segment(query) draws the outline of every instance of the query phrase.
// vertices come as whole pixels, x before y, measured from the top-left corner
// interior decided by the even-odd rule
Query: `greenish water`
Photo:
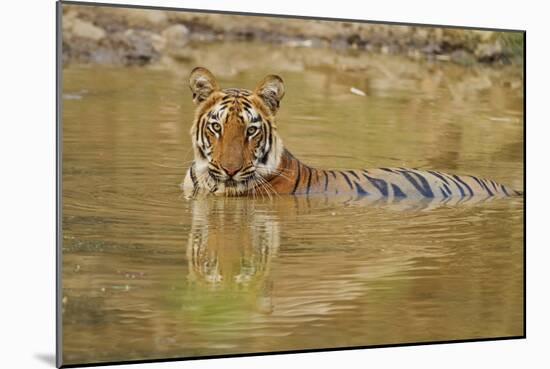
[[[504,199],[481,203],[438,207],[427,204],[409,204],[400,207],[343,199],[279,197],[271,199],[229,198],[184,199],[178,186],[192,157],[189,134],[193,109],[186,79],[195,62],[142,68],[115,68],[69,65],[63,72],[63,352],[64,364],[368,345],[522,335],[523,331],[523,198]],[[239,58],[215,61],[211,49],[196,51],[225,87],[253,87],[267,73],[281,74],[287,90],[278,119],[279,133],[293,154],[311,165],[332,168],[351,168],[403,166],[434,169],[488,177],[522,190],[523,186],[523,116],[521,70],[511,67],[496,69],[415,62],[403,58],[323,52],[324,65],[312,50],[274,48],[272,56],[278,68],[251,66]],[[261,56],[265,46],[232,46],[243,47]],[[367,92],[366,97],[350,93],[351,86]],[[327,64],[363,66],[359,68],[329,68]]]

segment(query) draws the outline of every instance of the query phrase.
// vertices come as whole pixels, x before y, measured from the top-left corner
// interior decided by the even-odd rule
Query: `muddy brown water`
[[[63,70],[63,246],[62,282],[63,358],[65,364],[196,356],[523,335],[523,198],[442,206],[426,203],[391,205],[351,199],[315,197],[233,198],[184,199],[178,186],[192,157],[189,132],[193,109],[185,78],[195,63],[185,62],[141,68],[124,68],[70,65]],[[278,69],[245,66],[235,70],[218,60],[221,84],[227,86],[252,88],[266,73],[278,73],[284,78],[287,90],[278,119],[279,133],[293,154],[311,165],[332,168],[354,168],[408,166],[484,176],[523,189],[523,98],[520,66],[493,68],[421,62],[396,57],[344,55],[327,51],[325,57],[337,64],[340,57],[364,67],[352,70],[292,59],[298,49],[290,49],[285,60],[283,51],[277,50]],[[366,92],[366,97],[350,93],[351,86]]]

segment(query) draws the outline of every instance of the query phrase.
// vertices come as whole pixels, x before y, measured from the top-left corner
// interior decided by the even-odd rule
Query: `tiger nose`
[[[242,166],[222,166],[222,167],[227,174],[231,177],[232,177],[238,172],[241,170]]]

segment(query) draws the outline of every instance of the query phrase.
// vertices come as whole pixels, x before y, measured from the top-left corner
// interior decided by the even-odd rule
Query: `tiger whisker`
[[[262,200],[264,197],[264,193],[270,197],[269,193],[267,191],[264,186],[262,182],[259,182],[259,187],[258,187],[262,192],[261,191],[262,196]]]
[[[270,183],[266,182],[266,185],[276,197],[280,198],[281,197],[280,195],[274,188]]]
[[[251,181],[252,183],[251,190],[255,193],[257,192],[258,184],[259,186],[258,176],[255,174],[254,174]]]
[[[290,179],[288,180],[292,179],[292,178],[284,174],[279,172],[280,173],[275,172],[273,173],[277,176],[283,177],[281,178]]]
[[[283,178],[291,180],[293,178],[288,176],[285,174],[290,174],[292,173],[288,170],[284,169],[283,170],[275,169],[269,170],[265,169],[260,171],[265,173],[261,173],[262,175],[267,177],[268,176],[272,175],[279,176],[283,177]]]
[[[279,196],[273,188],[271,184],[265,180],[266,179],[260,176],[255,176],[256,180],[260,186],[266,193],[271,201],[272,197],[271,195],[272,193],[278,196]]]
[[[273,194],[280,198],[281,197],[274,188],[271,184],[272,183],[270,183],[266,181],[265,183],[267,187],[271,190]]]

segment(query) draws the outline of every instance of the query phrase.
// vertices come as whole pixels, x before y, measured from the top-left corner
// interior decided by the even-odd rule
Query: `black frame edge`
[[[63,352],[62,297],[62,142],[62,97],[61,99],[62,78],[62,2],[58,0],[55,4],[56,22],[56,56],[55,69],[56,89],[55,93],[56,107],[56,114],[55,118],[56,124],[56,197],[56,299],[56,347],[55,351],[56,363],[56,367],[62,367],[63,363]]]
[[[523,312],[523,333],[524,337],[527,337],[527,286],[526,280],[527,276],[527,259],[526,255],[527,249],[527,213],[526,209],[527,205],[527,160],[526,141],[527,137],[526,132],[527,127],[526,108],[527,101],[526,94],[527,89],[526,86],[527,83],[526,72],[527,55],[526,50],[526,31],[523,31],[523,150],[524,154],[523,161],[523,189],[524,205],[523,210],[524,214],[523,243],[523,262],[524,260],[523,269]]]
[[[116,365],[122,365],[141,364],[186,361],[233,358],[293,354],[302,354],[324,352],[349,351],[353,350],[368,349],[426,346],[434,345],[467,343],[490,342],[494,342],[512,340],[525,339],[525,336],[510,336],[508,337],[496,337],[452,340],[444,341],[434,341],[407,343],[391,344],[385,344],[366,346],[336,347],[298,350],[291,350],[267,352],[229,354],[187,357],[181,357],[154,359],[100,362],[62,365],[61,368],[73,368]]]

